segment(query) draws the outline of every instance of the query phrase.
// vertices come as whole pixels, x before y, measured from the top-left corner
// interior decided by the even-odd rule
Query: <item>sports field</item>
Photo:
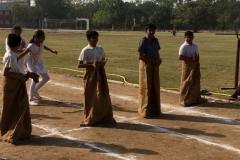
[[[183,107],[178,104],[178,94],[162,90],[161,95],[162,117],[158,119],[145,119],[140,117],[137,112],[138,100],[137,102],[138,87],[114,83],[109,83],[110,94],[112,102],[114,117],[118,123],[110,125],[100,125],[93,127],[80,128],[79,125],[83,118],[83,86],[81,76],[75,76],[83,74],[76,68],[77,60],[81,48],[87,44],[84,32],[67,32],[47,31],[46,36],[46,45],[59,51],[59,55],[56,56],[47,52],[43,52],[45,64],[48,68],[51,79],[39,92],[44,98],[39,101],[40,106],[30,106],[33,129],[32,138],[19,142],[15,145],[0,141],[0,159],[19,160],[38,160],[42,159],[63,160],[116,160],[120,159],[127,160],[190,160],[194,159],[203,160],[210,159],[219,160],[240,159],[240,140],[239,136],[240,116],[239,111],[240,105],[221,100],[211,99],[206,103],[199,106]],[[234,69],[236,46],[236,36],[216,36],[211,33],[200,33],[195,36],[201,54],[203,86],[212,91],[220,92],[220,86],[233,85]],[[99,44],[104,47],[109,60],[106,66],[107,73],[122,75],[130,82],[138,84],[138,63],[136,50],[139,39],[144,36],[144,32],[100,32]],[[162,46],[161,55],[163,62],[161,69],[161,87],[166,88],[175,88],[179,86],[181,64],[177,57],[178,48],[183,41],[183,34],[179,32],[175,38],[169,33],[156,33]],[[0,46],[2,51],[4,50],[4,40],[8,32],[1,30],[0,38],[2,42]],[[24,31],[22,36],[29,40],[32,31]],[[117,77],[108,75],[108,79],[122,80]]]
[[[209,159],[220,160],[234,160],[240,159],[240,141],[239,134],[240,116],[239,112],[240,106],[225,102],[209,100],[209,102],[202,105],[185,108],[178,105],[178,95],[173,93],[161,92],[162,117],[158,119],[145,119],[140,117],[137,112],[138,103],[137,98],[138,88],[121,84],[109,83],[114,116],[118,123],[111,125],[100,125],[93,127],[80,128],[79,125],[83,119],[83,86],[81,78],[50,73],[51,81],[44,86],[39,93],[43,96],[43,100],[39,101],[40,106],[30,106],[33,130],[33,137],[27,140],[21,141],[14,145],[0,141],[0,159],[19,160],[40,160],[44,159],[61,160],[144,160],[190,160],[194,159],[203,160]]]
[[[234,77],[237,46],[237,39],[235,35],[215,35],[215,33],[203,32],[205,33],[196,33],[194,41],[198,44],[200,56],[201,72],[202,78],[201,80],[202,88],[206,88],[209,92],[224,94],[229,94],[233,91],[221,91],[221,87],[234,87]],[[120,75],[126,78],[127,81],[131,83],[138,83],[138,55],[137,50],[138,42],[145,36],[145,32],[117,31],[100,31],[99,43],[105,50],[107,58],[109,59],[106,68],[108,74],[108,78],[111,79],[122,81],[122,79],[114,75]],[[45,65],[53,72],[64,73],[70,75],[82,75],[82,73],[64,69],[62,68],[72,69],[76,69],[77,60],[82,48],[86,46],[87,42],[85,34],[85,31],[73,31],[45,30],[46,36],[45,45],[53,49],[55,49],[60,53],[56,56],[46,51],[43,53]],[[178,32],[175,37],[169,32],[156,32],[156,36],[160,42],[161,48],[160,52],[163,62],[160,68],[161,83],[161,87],[167,89],[178,89],[180,83],[181,65],[181,61],[178,60],[178,50],[180,46],[184,41],[183,32]],[[27,30],[25,29],[21,35],[29,41],[32,37],[35,30]],[[0,30],[0,41],[3,42],[11,30]],[[0,43],[0,56],[4,54],[4,43]]]

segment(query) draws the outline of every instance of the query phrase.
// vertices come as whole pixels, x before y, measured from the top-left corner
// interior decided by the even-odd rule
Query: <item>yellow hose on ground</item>
[[[124,83],[127,84],[132,85],[136,85],[134,86],[139,85],[134,83],[129,82],[128,83],[125,77],[121,75],[115,74],[106,73],[107,75],[114,76],[122,78]],[[73,69],[68,68],[54,67],[46,67],[49,68],[53,68],[62,70],[66,70],[75,72],[84,73],[84,71],[81,71]],[[210,94],[224,96],[229,96],[227,97],[231,96],[228,94],[213,92],[209,92]],[[176,88],[164,88],[160,87],[163,89],[170,90],[177,90],[177,91],[180,89]],[[4,58],[2,57],[0,57],[0,58]]]
[[[115,74],[106,73],[107,75],[114,76],[122,78],[124,83],[126,84],[133,85],[139,85],[134,83],[129,82],[128,83],[125,77],[121,75]],[[81,71],[73,69],[67,68],[53,67],[47,67],[50,68],[54,68],[63,70],[67,70],[77,72],[83,73],[85,71]],[[231,95],[227,94],[214,92],[208,92],[211,94],[216,95],[225,96],[229,97]],[[164,88],[160,87],[163,89],[170,90],[177,90],[178,92],[179,88]]]

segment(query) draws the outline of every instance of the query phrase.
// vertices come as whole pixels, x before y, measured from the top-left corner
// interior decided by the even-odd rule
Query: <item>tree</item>
[[[108,11],[100,10],[96,12],[95,12],[93,16],[93,23],[95,23],[97,27],[100,25],[108,25],[112,23],[112,21],[113,17],[115,16]]]
[[[174,9],[173,10],[174,19],[171,23],[174,25],[187,26],[193,26],[193,31],[196,32],[201,26],[206,25],[210,25],[215,24],[216,20],[216,18],[213,4],[208,0],[200,0],[196,1],[193,1],[186,3],[183,5],[179,5]]]
[[[67,17],[68,10],[70,9],[71,0],[35,0],[35,4],[37,9],[41,15],[41,17],[52,19],[63,19]]]
[[[168,5],[163,4],[159,6],[158,7],[157,11],[154,12],[149,18],[149,22],[155,24],[156,24],[157,28],[161,29],[165,29],[164,30],[171,27],[172,25],[171,26],[170,22],[172,18],[172,6],[168,6]]]
[[[102,11],[106,11],[103,13],[108,13],[112,15],[107,17],[112,19],[110,19],[112,25],[112,29],[116,28],[114,27],[120,28],[124,25],[125,15],[125,8],[124,8],[125,6],[123,1],[121,0],[103,0],[99,2],[99,10]]]
[[[30,12],[31,14],[31,10],[29,5],[23,2],[13,2],[11,8],[11,12],[14,18],[15,24],[18,24],[23,26],[26,25],[27,21],[30,19],[31,15]]]
[[[237,24],[238,19],[239,15],[240,7],[240,2],[236,0],[218,0],[216,3],[216,10],[215,10],[217,17],[216,21],[217,21],[222,30],[227,29],[228,26],[232,25]]]
[[[124,24],[125,29],[127,28],[131,29],[130,28],[134,29],[135,26],[141,25],[141,27],[147,23],[147,19],[144,15],[143,11],[137,6],[133,3],[131,3],[125,2],[125,26]]]

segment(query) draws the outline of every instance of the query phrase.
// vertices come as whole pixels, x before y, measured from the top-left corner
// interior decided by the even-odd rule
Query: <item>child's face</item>
[[[18,29],[15,29],[11,32],[14,34],[21,35],[22,31]]]
[[[94,36],[90,38],[89,37],[88,41],[91,46],[95,47],[98,41],[98,36]]]
[[[41,43],[45,40],[45,34],[41,35],[43,36],[37,37],[36,37],[35,41]]]
[[[146,33],[149,38],[150,36],[150,38],[154,36],[155,32],[155,29],[154,28],[150,28],[146,30],[145,33]]]
[[[187,36],[189,35],[185,36],[185,41],[190,44],[192,44],[192,42],[194,38],[193,36]]]

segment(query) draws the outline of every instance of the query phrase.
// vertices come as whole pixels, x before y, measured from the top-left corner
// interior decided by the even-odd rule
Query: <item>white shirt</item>
[[[22,58],[18,60],[18,65],[21,73],[24,74],[25,74],[25,70],[24,57],[22,57]],[[20,45],[19,49],[26,48],[27,46],[26,40],[25,39],[21,37],[21,42],[22,42],[26,45],[23,47]],[[6,52],[9,51],[10,51],[10,49],[8,45],[7,44],[7,39],[8,41],[7,37],[5,41],[5,46]]]
[[[11,68],[10,71],[11,72],[17,73],[19,74],[21,73],[18,65],[18,59],[17,61],[18,56],[17,53],[14,52],[10,50],[6,52],[3,58],[3,63],[4,67]]]
[[[97,46],[93,47],[89,45],[87,46],[84,48],[83,48],[81,52],[78,60],[81,61],[88,63],[92,63],[98,61],[103,61],[101,60],[105,58],[105,54],[103,48],[101,46]]]
[[[35,43],[30,43],[27,47],[30,51],[28,54],[28,58],[27,58],[29,62],[29,58],[32,64],[41,64],[43,63],[42,58],[41,56],[44,48],[44,44],[42,43],[41,43],[39,48]]]
[[[179,51],[179,55],[182,55],[187,57],[191,57],[196,53],[198,53],[198,48],[196,44],[195,43],[191,43],[193,44],[191,45],[185,41],[180,47]]]

